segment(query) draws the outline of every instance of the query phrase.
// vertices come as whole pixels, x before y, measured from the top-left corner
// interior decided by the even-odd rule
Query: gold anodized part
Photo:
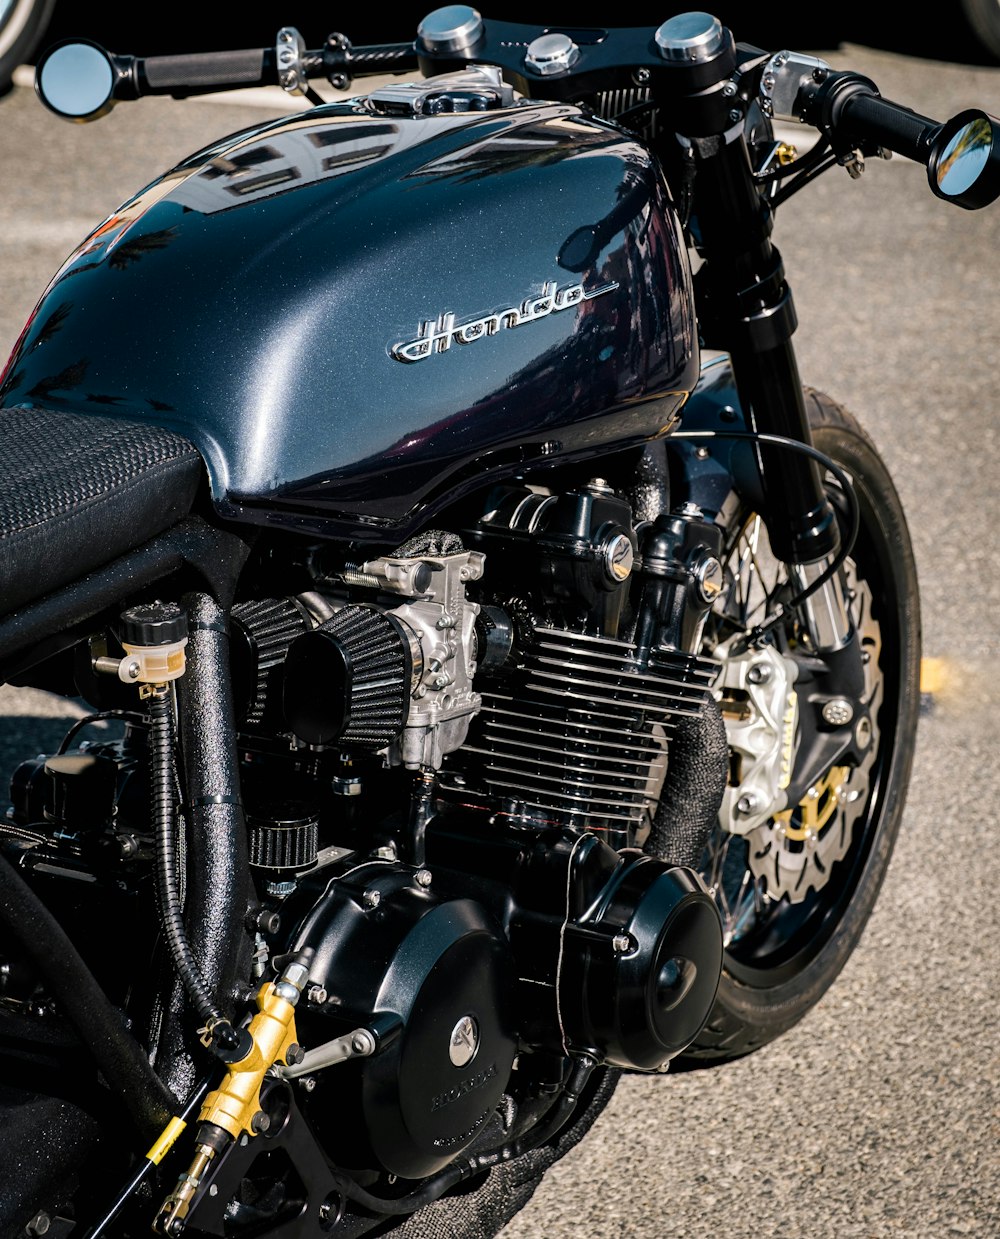
[[[783,142],[778,144],[775,152],[776,160],[780,166],[786,166],[792,163],[798,156],[797,149],[793,144]]]
[[[260,1089],[267,1071],[277,1062],[285,1062],[289,1047],[296,1042],[296,1035],[293,1004],[279,994],[274,983],[266,982],[257,995],[258,1011],[248,1027],[253,1047],[241,1061],[231,1064],[220,1086],[206,1097],[199,1115],[199,1122],[213,1124],[223,1129],[235,1140],[243,1133],[256,1134],[253,1125],[254,1116],[261,1112]]]
[[[816,784],[809,788],[805,796],[798,805],[799,825],[793,826],[791,820],[795,810],[789,809],[774,815],[774,820],[784,826],[784,837],[789,840],[801,842],[819,835],[828,823],[838,806],[843,788],[850,774],[850,768],[845,766],[835,766]]]

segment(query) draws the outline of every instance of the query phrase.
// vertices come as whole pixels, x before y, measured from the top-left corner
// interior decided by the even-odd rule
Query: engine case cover
[[[191,156],[118,209],[67,259],[29,320],[0,387],[0,403],[33,405],[153,423],[189,437],[207,460],[216,508],[227,517],[370,539],[403,536],[467,489],[530,467],[640,443],[670,427],[698,376],[698,354],[690,273],[677,219],[656,160],[638,140],[570,105],[521,101],[498,111],[432,116],[375,116],[357,99],[256,126]]]
[[[443,899],[414,882],[414,870],[394,865],[372,865],[333,887],[311,914],[297,942],[317,951],[309,975],[345,1001],[333,1007],[338,1027],[323,1031],[326,1019],[302,1028],[303,1040],[337,1036],[350,1026],[371,1023],[387,1031],[376,1055],[358,1061],[360,1105],[372,1155],[388,1173],[416,1179],[441,1169],[474,1140],[500,1102],[511,1071],[517,1044],[510,1026],[514,982],[509,947],[499,927],[482,906],[470,899]],[[354,1065],[331,1069],[348,1077]],[[341,1104],[335,1122],[343,1123]]]

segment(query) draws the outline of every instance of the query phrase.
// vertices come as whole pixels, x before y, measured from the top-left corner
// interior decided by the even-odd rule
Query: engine
[[[714,665],[696,655],[698,632],[721,582],[717,530],[692,509],[634,524],[630,504],[600,479],[560,492],[519,484],[497,488],[459,533],[431,532],[385,555],[352,562],[320,547],[308,561],[309,589],[241,601],[232,611],[233,676],[254,899],[252,917],[255,985],[294,951],[312,960],[297,1025],[306,1056],[284,1074],[327,1156],[353,1173],[416,1180],[436,1175],[465,1150],[502,1146],[520,1120],[530,1125],[565,1085],[565,1063],[578,1058],[636,1071],[661,1071],[695,1037],[711,1008],[721,968],[722,938],[716,906],[694,871],[648,843],[670,775],[670,746],[678,731],[710,709]],[[108,890],[156,934],[147,891],[151,866],[144,721],[129,714],[123,740],[80,745],[24,764],[14,777],[8,844],[46,900],[79,920],[81,942],[100,936]],[[99,706],[122,700],[93,669],[117,647],[113,631],[77,653],[81,679]],[[111,996],[155,1006],[155,995],[114,989]],[[129,968],[148,973],[137,932]]]

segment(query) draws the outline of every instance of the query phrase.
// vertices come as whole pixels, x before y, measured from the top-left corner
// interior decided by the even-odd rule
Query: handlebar
[[[242,50],[151,57],[113,56],[112,60],[121,71],[113,90],[113,97],[120,99],[179,92],[192,94],[278,83],[275,49],[246,49]]]
[[[570,102],[606,91],[644,87],[658,106],[674,109],[675,128],[689,137],[723,133],[757,98],[766,115],[786,117],[816,125],[845,159],[855,147],[865,153],[892,151],[927,165],[933,192],[966,207],[980,206],[1000,195],[1000,123],[982,113],[965,113],[944,125],[880,96],[873,82],[855,73],[835,73],[821,60],[788,52],[769,54],[734,42],[730,32],[703,12],[671,18],[658,29],[555,29],[484,20],[470,6],[454,5],[434,11],[419,25],[416,42],[355,47],[342,35],[331,35],[322,49],[307,51],[297,30],[282,28],[275,48],[143,58],[110,54],[88,41],[65,42],[47,50],[37,63],[36,89],[47,106],[68,119],[86,121],[107,113],[115,101],[162,93],[179,97],[273,83],[320,103],[306,80],[323,76],[342,89],[356,76],[414,70],[428,77],[473,65],[492,65],[521,95]],[[962,176],[950,171],[960,158]]]
[[[111,53],[89,40],[64,40],[47,49],[36,64],[35,88],[45,105],[62,117],[83,122],[106,114],[114,102],[156,95],[170,95],[177,98],[251,87],[283,84],[283,67],[276,47],[149,57]],[[418,68],[414,43],[384,44],[354,47],[342,35],[331,35],[323,49],[305,51],[295,58],[294,71],[304,79],[327,78],[345,87],[352,77],[407,71]]]

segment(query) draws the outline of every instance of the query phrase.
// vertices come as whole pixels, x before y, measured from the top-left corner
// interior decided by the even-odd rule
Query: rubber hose
[[[226,1039],[224,1027],[228,1023],[204,979],[192,953],[185,931],[179,889],[174,753],[175,744],[172,697],[151,697],[149,743],[153,825],[156,839],[156,875],[160,922],[174,965],[197,1015],[206,1026],[222,1025],[222,1036]],[[230,1042],[236,1044],[235,1033]]]
[[[111,1003],[64,930],[10,862],[0,854],[0,923],[34,966],[84,1046],[89,1050],[109,1087],[121,1101],[143,1139],[150,1140],[160,1133],[172,1114],[173,1099],[153,1069],[143,1051],[125,1027],[119,1010]]]

